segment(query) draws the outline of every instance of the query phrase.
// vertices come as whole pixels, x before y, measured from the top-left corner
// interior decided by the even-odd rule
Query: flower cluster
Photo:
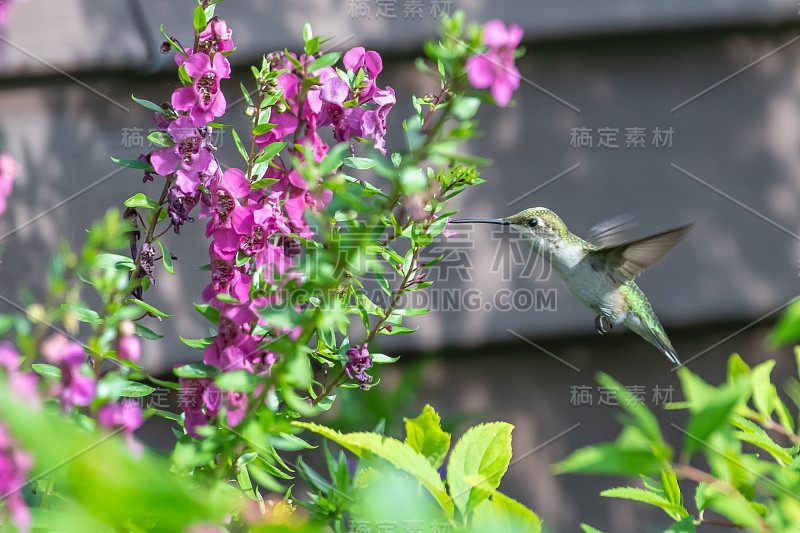
[[[215,17],[208,22],[206,30],[200,34],[198,50],[189,49],[175,55],[175,61],[192,80],[192,84],[174,90],[169,105],[165,104],[163,113],[155,112],[154,123],[166,140],[167,145],[141,157],[151,164],[158,175],[174,178],[174,184],[169,190],[167,196],[167,211],[174,231],[178,234],[183,223],[194,220],[189,214],[200,201],[202,187],[207,189],[220,177],[219,165],[213,154],[216,149],[210,141],[212,131],[211,122],[225,113],[227,105],[224,95],[220,88],[220,81],[230,77],[230,65],[223,53],[233,49],[232,34],[224,20]],[[152,178],[149,172],[145,172],[145,182]]]
[[[20,449],[2,424],[0,424],[0,493],[12,521],[19,531],[26,532],[30,530],[31,522],[31,514],[20,492],[27,483],[27,473],[33,465],[33,459],[29,453]]]
[[[279,285],[294,263],[293,259],[300,247],[296,236],[308,239],[315,234],[304,218],[307,210],[318,212],[326,206],[331,196],[330,190],[318,183],[310,183],[299,170],[287,166],[277,157],[260,175],[251,176],[251,180],[272,179],[272,189],[254,188],[244,171],[230,167],[217,178],[204,183],[210,193],[202,198],[200,218],[207,219],[206,236],[212,239],[210,249],[211,282],[203,292],[203,299],[221,312],[218,332],[204,354],[204,363],[225,371],[246,370],[260,376],[268,375],[277,355],[263,347],[268,339],[284,333],[296,338],[300,330],[279,331],[269,325],[257,312],[258,308],[275,303],[275,297],[254,296],[253,288],[264,284]],[[274,143],[287,142],[291,155],[303,165],[309,159],[319,164],[330,149],[320,136],[320,128],[329,127],[337,141],[345,141],[353,137],[370,137],[376,149],[385,152],[386,115],[396,100],[390,87],[380,89],[375,81],[383,66],[378,53],[358,47],[344,55],[347,83],[330,65],[308,73],[313,56],[288,57],[282,53],[272,53],[270,60],[279,73],[273,80],[272,90],[280,95],[279,105],[271,107],[271,129],[254,140],[259,151]],[[249,406],[248,396],[239,392],[219,390],[210,379],[181,379],[186,431],[198,436],[196,429],[224,413],[228,426],[236,426],[243,419]],[[360,363],[354,368],[359,382],[367,383],[366,363]],[[258,389],[253,396],[258,398],[262,389]],[[295,144],[306,147],[302,150],[294,148]]]
[[[507,28],[501,20],[494,20],[485,25],[482,36],[482,43],[489,48],[486,53],[470,57],[467,61],[466,66],[469,80],[473,87],[480,89],[491,88],[491,92],[498,106],[505,107],[509,102],[514,91],[520,86],[520,74],[514,63],[515,50],[522,38],[523,32],[522,28],[515,24]]]

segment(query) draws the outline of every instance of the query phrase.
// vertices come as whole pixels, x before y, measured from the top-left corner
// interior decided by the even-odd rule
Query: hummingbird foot
[[[602,315],[598,315],[595,320],[596,330],[598,334],[602,335],[610,332],[613,327],[613,323],[606,316]]]

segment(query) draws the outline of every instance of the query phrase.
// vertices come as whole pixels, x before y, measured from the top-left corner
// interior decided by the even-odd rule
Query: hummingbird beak
[[[488,218],[478,218],[474,219],[470,219],[450,220],[450,223],[482,223],[503,225],[507,225],[509,224],[505,219],[499,218],[492,219]]]

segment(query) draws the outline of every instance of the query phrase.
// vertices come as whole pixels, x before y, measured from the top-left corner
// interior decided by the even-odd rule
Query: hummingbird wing
[[[587,258],[594,267],[605,272],[618,283],[625,283],[637,277],[644,271],[657,263],[675,246],[685,237],[692,224],[688,224],[677,228],[643,238],[612,246],[608,246],[589,252]]]
[[[636,220],[634,216],[629,214],[624,214],[604,221],[592,227],[589,231],[587,240],[599,249],[615,246],[624,243],[631,237],[637,226]]]

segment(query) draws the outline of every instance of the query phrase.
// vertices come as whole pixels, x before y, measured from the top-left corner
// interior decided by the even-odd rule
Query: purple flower
[[[347,83],[337,77],[328,79],[322,86],[319,97],[322,103],[323,117],[320,121],[320,126],[331,125],[334,131],[334,137],[338,142],[347,141],[350,137],[352,132],[358,135],[359,131],[351,132],[350,116],[356,108],[343,106],[350,96],[350,90]]]
[[[21,362],[21,358],[13,344],[7,341],[0,341],[0,368],[4,368],[8,375],[8,380],[9,386],[15,397],[24,398],[31,406],[40,407],[41,403],[38,391],[39,380],[36,374],[28,372],[20,372],[19,369]]]
[[[394,91],[390,86],[385,89],[372,91],[372,99],[376,107],[372,110],[365,111],[363,115],[362,132],[363,137],[371,136],[374,142],[374,148],[386,155],[386,150],[384,137],[386,133],[386,119],[389,112],[396,101]]]
[[[523,31],[519,25],[511,25],[508,29],[501,20],[494,20],[485,25],[482,39],[483,43],[488,46],[488,52],[468,58],[466,65],[469,81],[475,88],[482,89],[491,87],[492,94],[498,106],[505,107],[508,103],[514,90],[519,87],[520,79],[520,74],[514,63],[514,51],[522,39]]]
[[[206,389],[212,381],[210,379],[188,378],[179,378],[179,382],[181,386],[178,397],[180,406],[184,414],[184,426],[188,434],[196,438],[200,438],[200,436],[196,431],[197,426],[203,426],[208,424],[208,418],[203,411],[203,396]]]
[[[348,361],[345,365],[345,371],[350,378],[359,381],[359,387],[363,390],[368,390],[367,384],[371,382],[373,378],[365,372],[373,365],[371,357],[368,350],[368,345],[366,342],[362,347],[356,346],[347,350],[346,353]]]
[[[199,34],[199,39],[201,43],[211,43],[215,51],[228,51],[234,48],[232,37],[232,30],[228,28],[226,21],[216,16],[209,21],[205,30]]]
[[[129,448],[138,455],[141,454],[142,448],[141,444],[135,441],[133,437],[134,431],[140,427],[144,422],[144,418],[141,407],[135,402],[131,400],[126,400],[120,403],[112,403],[103,405],[99,410],[98,415],[98,422],[103,426],[112,429],[123,428]]]
[[[246,414],[249,402],[247,394],[237,391],[225,391],[218,389],[213,383],[206,388],[203,397],[206,411],[210,417],[218,417],[221,409],[224,409],[228,427],[235,427],[243,420]]]
[[[30,530],[31,524],[31,514],[20,492],[27,483],[27,473],[33,465],[33,459],[30,454],[20,449],[4,426],[0,424],[0,496],[2,496],[6,512],[8,512],[12,521],[19,531],[26,532]]]
[[[96,386],[94,378],[81,372],[86,355],[83,346],[74,342],[70,342],[62,334],[55,334],[43,342],[41,348],[43,356],[50,362],[59,364],[61,371],[61,382],[58,391],[63,409],[68,412],[75,406],[87,406],[94,400],[96,393]]]
[[[198,203],[200,198],[200,192],[197,191],[191,194],[186,193],[177,187],[171,187],[167,196],[167,210],[172,222],[175,233],[180,235],[180,227],[186,222],[193,222],[194,218],[190,217],[189,214]]]
[[[197,121],[185,116],[177,119],[169,125],[168,132],[176,142],[173,146],[157,149],[151,153],[150,160],[155,170],[159,175],[166,176],[177,171],[176,185],[184,192],[188,194],[194,194],[201,182],[200,175],[207,173],[214,159],[204,142],[204,136],[196,125]]]
[[[121,334],[117,343],[117,358],[122,360],[139,361],[141,354],[141,347],[139,338],[134,334],[135,330],[134,324],[130,321],[125,321],[120,326]]]
[[[144,242],[140,254],[140,268],[148,277],[152,285],[157,284],[154,276],[155,260],[155,250],[149,243]]]
[[[0,215],[6,210],[6,198],[10,195],[15,177],[19,171],[19,166],[15,160],[9,154],[0,154]]]
[[[354,47],[345,54],[343,58],[343,63],[345,67],[352,72],[357,73],[360,69],[364,70],[364,79],[363,86],[355,88],[359,94],[359,103],[364,103],[372,96],[372,92],[376,89],[375,82],[378,75],[382,70],[382,60],[378,52],[372,51],[367,51],[362,47]]]
[[[194,53],[187,58],[184,63],[187,73],[194,81],[193,85],[176,89],[172,96],[172,104],[175,109],[189,112],[190,116],[199,123],[207,123],[224,114],[227,105],[224,95],[220,89],[220,79],[229,78],[231,70],[228,60],[221,53],[215,53],[213,59],[203,53]]]

